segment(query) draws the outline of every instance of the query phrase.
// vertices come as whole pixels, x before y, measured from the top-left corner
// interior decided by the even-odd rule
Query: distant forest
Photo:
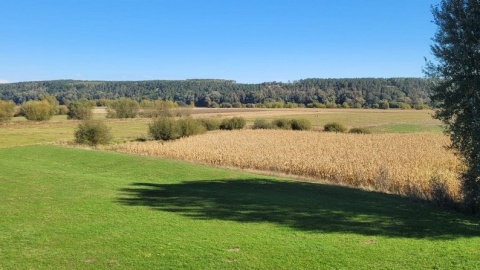
[[[384,106],[396,107],[400,104],[413,106],[430,105],[428,80],[420,78],[363,78],[341,79],[316,79],[312,78],[285,83],[279,82],[268,82],[256,84],[237,83],[231,80],[205,79],[177,80],[127,81],[88,81],[66,80],[27,82],[0,84],[0,99],[14,101],[17,105],[29,100],[36,100],[47,94],[56,97],[61,104],[84,98],[90,100],[112,100],[127,97],[138,101],[159,99],[176,101],[180,104],[193,104],[198,107],[239,106],[265,104],[279,102],[286,104],[302,104],[309,106],[320,104],[334,104],[345,107],[359,107],[376,108]]]

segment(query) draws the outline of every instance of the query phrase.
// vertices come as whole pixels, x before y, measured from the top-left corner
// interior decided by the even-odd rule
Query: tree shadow
[[[132,206],[147,206],[156,210],[172,212],[196,219],[214,219],[244,222],[268,222],[305,231],[351,233],[366,235],[380,235],[392,237],[444,239],[451,239],[459,237],[480,237],[479,221],[459,214],[441,210],[422,203],[416,203],[411,200],[394,195],[390,195],[342,187],[301,182],[295,182],[264,179],[239,179],[237,180],[200,181],[187,181],[177,184],[133,183],[131,187],[122,189],[122,194],[118,201],[119,203]]]

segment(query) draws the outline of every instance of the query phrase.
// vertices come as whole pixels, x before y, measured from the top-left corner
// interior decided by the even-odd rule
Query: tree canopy
[[[330,103],[354,107],[378,107],[382,100],[391,103],[402,103],[410,105],[430,103],[427,79],[415,78],[396,78],[318,79],[312,78],[287,83],[277,82],[268,82],[256,84],[246,84],[228,80],[203,79],[185,80],[126,81],[84,81],[64,80],[0,84],[0,100],[11,100],[18,104],[31,100],[39,99],[43,94],[49,94],[54,96],[63,104],[84,98],[90,100],[129,98],[139,101],[146,99],[155,100],[160,98],[164,100],[172,100],[180,103],[191,104],[200,107],[214,107],[223,104],[227,106],[238,106],[238,104],[255,104],[269,102],[276,102],[304,104],[322,103],[326,104]]]
[[[430,62],[426,70],[428,76],[435,78],[432,99],[438,103],[438,109],[435,116],[446,124],[447,132],[450,136],[453,148],[457,150],[465,160],[467,168],[462,177],[462,182],[466,208],[474,212],[480,212],[480,0],[442,0],[439,5],[432,8],[435,23],[438,28],[434,36],[431,50],[436,62]]]

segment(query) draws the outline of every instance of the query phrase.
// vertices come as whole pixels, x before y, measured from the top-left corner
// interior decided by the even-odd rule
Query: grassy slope
[[[472,221],[462,216],[397,197],[332,186],[289,181],[222,169],[145,157],[50,146],[31,146],[0,149],[0,259],[0,269],[39,268],[49,269],[64,268],[90,269],[107,268],[166,269],[170,268],[211,269],[303,269],[334,268],[371,269],[480,268],[480,231],[478,220]]]

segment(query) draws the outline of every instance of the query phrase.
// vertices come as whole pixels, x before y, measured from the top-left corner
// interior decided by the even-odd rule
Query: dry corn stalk
[[[456,156],[444,148],[449,142],[447,137],[441,134],[345,134],[275,130],[242,130],[238,131],[219,131],[168,142],[135,142],[114,146],[114,150],[125,152],[166,157],[223,166],[231,166],[250,169],[272,171],[332,181],[341,184],[407,195],[414,194],[426,199],[431,191],[430,179],[435,178],[445,182],[448,193],[451,197],[459,199],[459,186],[458,174],[462,169],[462,164]]]

